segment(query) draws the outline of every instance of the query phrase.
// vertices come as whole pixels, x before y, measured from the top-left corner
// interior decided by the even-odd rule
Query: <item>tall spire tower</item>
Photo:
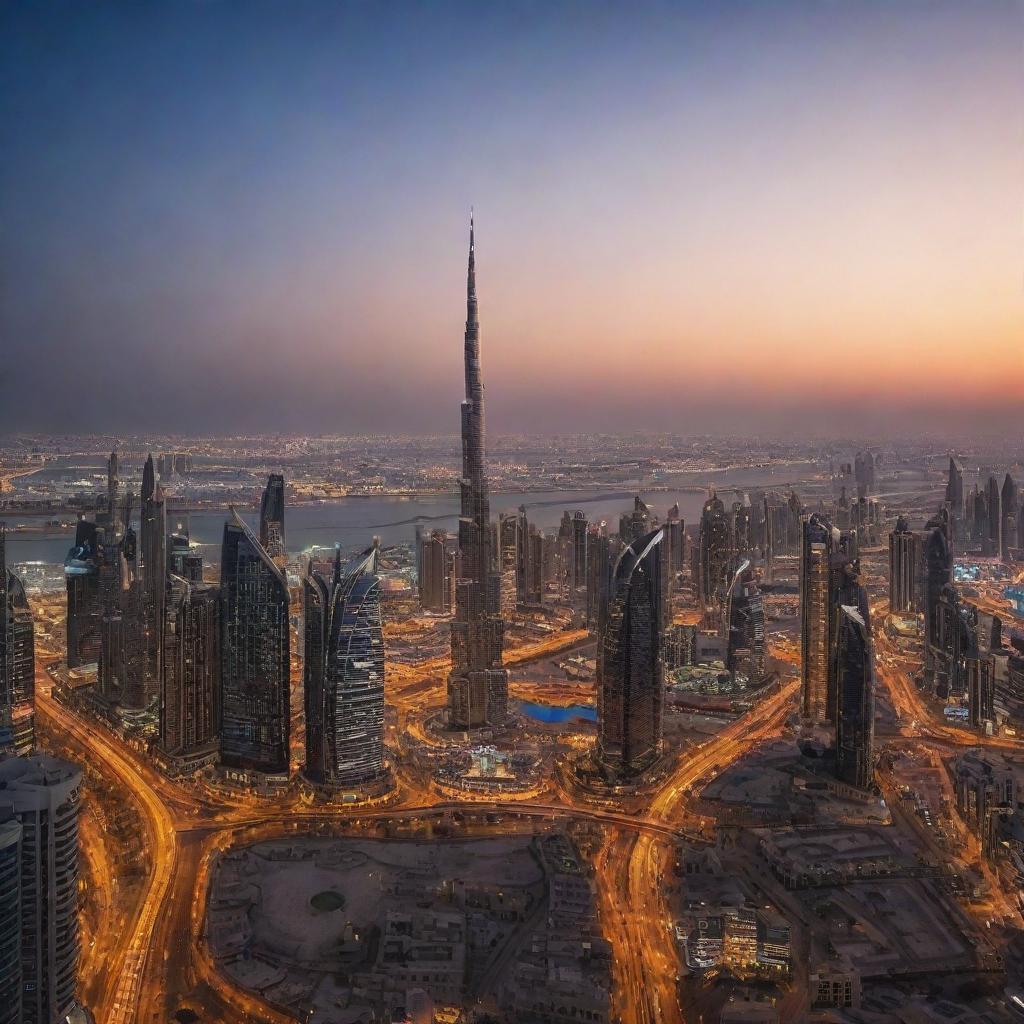
[[[502,667],[504,621],[500,617],[500,578],[492,567],[489,548],[491,541],[489,506],[485,468],[485,438],[484,393],[480,355],[480,335],[476,289],[474,224],[471,212],[467,281],[467,313],[464,348],[465,368],[465,397],[461,407],[462,456],[461,505],[459,528],[459,567],[456,585],[455,614],[451,629],[452,667],[448,680],[449,725],[459,729],[502,726],[507,718],[508,671]]]

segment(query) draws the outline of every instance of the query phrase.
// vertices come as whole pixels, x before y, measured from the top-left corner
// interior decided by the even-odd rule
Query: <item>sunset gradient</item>
[[[475,204],[482,337],[492,429],[505,432],[657,429],[689,432],[995,429],[1024,422],[1024,7],[1009,1],[973,3],[477,4],[233,4],[6,6],[0,18],[7,51],[0,73],[0,255],[4,284],[0,330],[8,358],[0,428],[369,431],[456,430],[468,211]],[[37,389],[79,395],[75,403],[40,403]]]

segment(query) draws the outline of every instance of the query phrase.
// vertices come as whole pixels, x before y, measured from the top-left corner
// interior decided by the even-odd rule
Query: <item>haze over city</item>
[[[1024,164],[1020,4],[901,3],[897,4],[522,4],[342,5],[338,4],[6,5],[0,19],[6,49],[0,80],[0,252],[5,288],[0,330],[7,355],[0,429],[96,430],[450,431],[449,404],[457,398],[460,314],[449,298],[459,287],[469,206],[476,206],[491,427],[498,432],[617,430],[836,432],[839,413],[894,430],[998,429],[1019,420],[1024,383],[1024,263],[1019,205]]]
[[[1024,172],[1024,6],[1020,3],[670,3],[156,0],[0,6],[0,917],[0,1024],[1022,1024],[1024,1015],[1024,268],[1020,198]]]

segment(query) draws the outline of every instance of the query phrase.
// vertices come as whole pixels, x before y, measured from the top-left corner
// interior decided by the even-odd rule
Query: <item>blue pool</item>
[[[597,713],[596,708],[590,705],[575,704],[567,706],[559,706],[541,703],[525,702],[519,702],[518,709],[532,719],[547,724],[560,724],[575,719],[581,719],[593,722],[597,722]]]

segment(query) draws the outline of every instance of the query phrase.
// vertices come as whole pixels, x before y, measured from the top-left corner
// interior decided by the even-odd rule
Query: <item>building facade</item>
[[[330,580],[326,580],[311,568],[303,581],[304,609],[304,684],[306,719],[305,776],[318,785],[346,788],[380,780],[385,771],[384,752],[385,663],[378,569],[378,548],[376,544],[343,569],[338,552]]]
[[[230,768],[278,776],[289,773],[290,693],[289,598],[287,579],[250,528],[233,509],[224,529],[221,557],[222,656],[221,661],[221,763]]]
[[[664,686],[661,573],[663,530],[655,530],[628,545],[619,556],[602,622],[598,659],[599,729],[597,755],[600,768],[610,779],[633,778],[651,766],[660,756],[662,747]]]

